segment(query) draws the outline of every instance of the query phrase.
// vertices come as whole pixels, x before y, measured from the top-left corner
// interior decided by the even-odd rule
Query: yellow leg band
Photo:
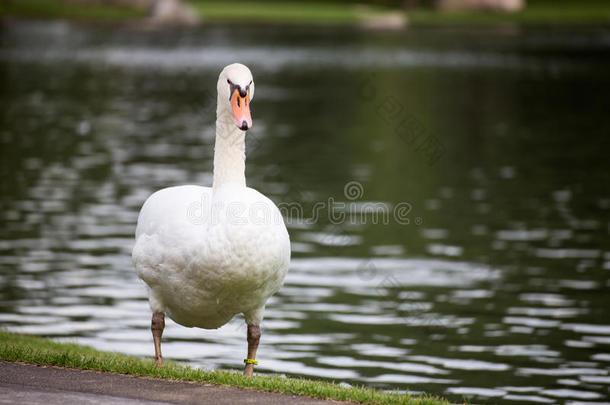
[[[249,364],[258,365],[258,361],[254,360],[255,359],[250,359],[246,358],[245,360],[244,358],[244,363],[247,364]]]

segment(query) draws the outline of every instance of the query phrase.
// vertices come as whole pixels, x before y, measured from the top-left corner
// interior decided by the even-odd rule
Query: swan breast
[[[289,237],[279,210],[272,201],[254,189],[227,184],[216,190],[197,186],[181,186],[160,190],[148,199],[141,211],[136,232],[136,243],[132,255],[137,273],[150,287],[159,306],[178,322],[188,326],[201,326],[224,323],[236,313],[250,311],[263,305],[269,297],[279,290],[287,273],[290,256],[290,244]]]

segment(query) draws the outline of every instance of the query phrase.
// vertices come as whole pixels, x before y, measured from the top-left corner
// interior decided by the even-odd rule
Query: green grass
[[[295,395],[302,395],[319,398],[375,404],[432,405],[449,405],[447,401],[431,396],[414,397],[403,394],[382,392],[377,390],[361,387],[344,387],[332,383],[293,378],[287,378],[275,376],[256,376],[248,378],[237,372],[221,371],[204,371],[168,362],[164,367],[156,367],[153,361],[116,353],[103,352],[88,347],[70,343],[62,343],[36,337],[0,331],[0,360],[74,368],[174,380],[201,382]]]
[[[185,0],[194,6],[204,22],[239,23],[321,24],[332,25],[358,24],[391,11],[400,12],[398,8],[385,7],[378,4],[359,5],[357,1],[318,1],[298,0],[290,1],[268,0],[257,2],[251,2],[244,0]],[[610,24],[610,1],[602,0],[527,0],[527,6],[523,11],[515,13],[468,11],[437,11],[430,8],[420,8],[406,11],[407,17],[412,25],[487,25],[511,23],[529,25],[557,25]],[[85,3],[74,0],[0,0],[0,16],[5,15],[20,17],[81,19],[88,20],[117,21],[141,18],[145,16],[145,10],[129,7],[104,4],[93,1]]]
[[[459,25],[484,25],[512,23],[530,25],[559,25],[610,24],[610,1],[583,0],[579,2],[560,2],[530,1],[524,10],[515,13],[462,11],[447,11],[441,12],[428,9],[417,9],[408,13],[409,21],[414,25],[454,24]]]
[[[0,0],[0,16],[9,16],[27,18],[39,18],[52,19],[61,18],[106,21],[121,21],[141,18],[146,15],[145,10],[132,7],[93,3],[84,4],[83,2],[59,0]]]
[[[285,2],[275,1],[250,2],[241,0],[235,1],[221,1],[217,0],[205,1],[189,0],[204,21],[213,21],[222,22],[226,21],[248,23],[257,22],[292,23],[337,24],[349,24],[361,22],[367,18],[387,12],[389,9],[376,6],[360,6],[349,3],[343,3],[308,1],[291,1]]]
[[[242,0],[188,0],[197,10],[204,21],[217,22],[239,22],[243,23],[260,22],[293,23],[348,24],[358,23],[390,11],[399,11],[399,9],[383,7],[377,5],[359,6],[352,2],[332,2],[298,0],[283,2],[269,0],[253,3]],[[481,25],[511,23],[526,24],[610,24],[610,1],[600,0],[527,0],[527,6],[523,11],[514,13],[483,11],[440,11],[429,8],[418,8],[406,11],[407,18],[412,25]]]

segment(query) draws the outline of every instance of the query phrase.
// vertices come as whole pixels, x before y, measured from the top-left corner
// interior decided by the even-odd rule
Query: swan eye
[[[234,84],[230,81],[232,80],[227,79],[227,83],[231,85],[232,85]]]

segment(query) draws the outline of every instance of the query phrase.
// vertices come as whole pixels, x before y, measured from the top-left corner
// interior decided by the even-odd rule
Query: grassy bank
[[[2,0],[0,3],[0,16],[8,16],[20,18],[58,19],[62,18],[65,19],[88,20],[116,22],[128,20],[139,19],[145,16],[145,10],[133,7],[104,4],[95,2],[87,3],[74,1],[56,0]]]
[[[363,22],[368,19],[381,16],[389,12],[404,12],[411,25],[482,25],[512,23],[537,25],[572,24],[610,24],[610,2],[601,0],[527,0],[527,6],[523,11],[514,13],[483,11],[440,11],[423,7],[406,10],[370,5],[364,6],[349,2],[322,2],[299,0],[286,2],[267,0],[254,4],[241,0],[188,0],[198,11],[201,17],[207,21],[240,22],[311,23],[350,24]]]
[[[103,352],[87,347],[75,344],[54,342],[46,339],[0,331],[0,360],[30,363],[125,374],[175,380],[202,382],[246,388],[262,391],[275,392],[293,395],[303,395],[319,398],[375,404],[434,405],[448,405],[449,403],[438,398],[425,396],[413,397],[404,394],[388,393],[362,387],[346,387],[331,383],[273,376],[258,376],[247,378],[240,373],[224,371],[204,371],[170,363],[160,368],[154,366],[154,361],[115,353]]]
[[[568,25],[601,24],[610,25],[610,2],[603,0],[527,0],[527,6],[523,11],[515,13],[471,11],[448,11],[442,12],[423,7],[410,10],[386,7],[374,4],[363,5],[355,1],[318,1],[298,0],[290,1],[268,0],[257,2],[250,2],[243,0],[183,0],[189,3],[196,9],[204,23],[231,23],[242,24],[257,23],[350,25],[363,23],[392,12],[405,13],[410,25],[485,25],[502,24],[545,25]],[[2,0],[0,4],[0,16],[9,16],[25,18],[58,18],[115,21],[120,21],[143,18],[146,10],[131,7],[119,6],[93,1],[85,3],[73,0]]]
[[[529,0],[525,9],[519,12],[512,13],[498,12],[452,11],[441,12],[428,9],[415,9],[408,13],[410,22],[414,25],[482,25],[505,24],[540,25],[610,25],[610,2],[597,0],[565,1]]]
[[[353,5],[348,2],[337,3],[331,2],[297,1],[280,2],[276,1],[264,1],[254,3],[242,0],[232,1],[222,1],[217,0],[205,1],[191,0],[190,2],[205,21],[220,22],[234,22],[249,23],[254,22],[320,24],[354,24],[362,22],[369,18],[379,16],[392,10],[387,8],[376,6]]]

